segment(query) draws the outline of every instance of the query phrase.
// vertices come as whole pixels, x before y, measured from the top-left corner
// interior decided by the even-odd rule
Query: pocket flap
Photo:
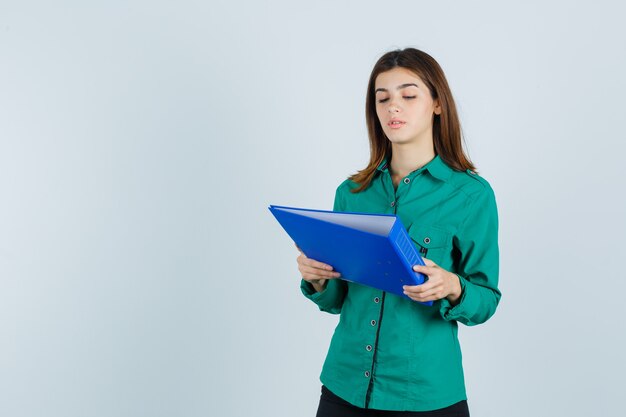
[[[450,233],[446,231],[431,225],[424,225],[412,224],[407,231],[409,235],[415,243],[427,249],[444,247],[448,245],[450,237]]]

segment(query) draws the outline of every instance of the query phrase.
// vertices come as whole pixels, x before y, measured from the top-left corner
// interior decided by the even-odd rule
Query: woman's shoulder
[[[476,172],[468,169],[469,170],[462,171],[452,170],[453,172],[449,180],[450,185],[461,191],[469,197],[472,198],[480,196],[493,196],[494,192],[489,182],[483,177]]]
[[[338,185],[336,189],[334,206],[333,210],[338,211],[345,211],[348,205],[348,201],[351,200],[351,196],[355,194],[350,191],[359,185],[350,179],[346,179]]]
[[[337,186],[336,191],[339,194],[345,193],[349,193],[352,189],[357,188],[359,184],[355,182],[348,178],[343,181]]]

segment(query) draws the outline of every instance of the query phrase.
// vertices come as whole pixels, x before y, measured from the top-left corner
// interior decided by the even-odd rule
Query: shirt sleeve
[[[312,285],[302,278],[300,288],[305,297],[312,301],[318,306],[320,310],[333,314],[340,314],[347,289],[347,282],[341,279],[332,279],[328,280],[325,289],[321,292],[316,292]],[[342,184],[336,189],[333,211],[345,211],[345,207]]]
[[[498,218],[495,197],[491,188],[487,185],[470,203],[468,207],[468,213],[457,234],[454,238],[454,243],[460,254],[458,268],[455,272],[459,277],[462,290],[462,294],[458,304],[454,306],[446,299],[441,300],[440,307],[440,313],[445,320],[455,320],[469,326],[480,324],[488,320],[494,313],[501,297],[501,293],[498,288],[499,264],[498,231]]]

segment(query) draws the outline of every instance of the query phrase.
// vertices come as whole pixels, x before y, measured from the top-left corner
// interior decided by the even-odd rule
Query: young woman
[[[413,268],[428,276],[428,281],[420,286],[404,286],[406,298],[342,280],[332,267],[300,254],[297,259],[303,294],[319,306],[320,310],[341,315],[321,374],[322,392],[317,416],[469,416],[457,329],[459,322],[469,326],[483,323],[493,315],[501,296],[498,286],[498,221],[494,194],[487,181],[476,174],[475,169],[463,150],[460,125],[452,94],[439,64],[429,55],[419,50],[409,48],[386,53],[376,63],[370,76],[366,99],[366,116],[371,152],[368,166],[340,184],[336,191],[334,210],[341,211],[395,214],[400,218],[427,265]],[[435,301],[432,307],[418,302]]]

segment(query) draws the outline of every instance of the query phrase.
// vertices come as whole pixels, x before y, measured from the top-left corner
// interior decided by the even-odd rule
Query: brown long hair
[[[453,97],[443,71],[435,59],[426,53],[414,48],[406,48],[402,50],[396,50],[385,53],[376,63],[371,73],[367,89],[366,102],[366,120],[370,145],[370,160],[367,167],[348,178],[360,185],[351,192],[356,193],[368,188],[376,173],[377,168],[384,159],[391,156],[391,142],[386,138],[376,112],[375,87],[375,81],[378,75],[397,67],[405,68],[416,74],[427,86],[433,99],[438,100],[441,107],[441,115],[433,115],[433,134],[434,150],[446,164],[458,171],[464,171],[469,169],[475,172],[475,168],[463,149],[461,127]]]

